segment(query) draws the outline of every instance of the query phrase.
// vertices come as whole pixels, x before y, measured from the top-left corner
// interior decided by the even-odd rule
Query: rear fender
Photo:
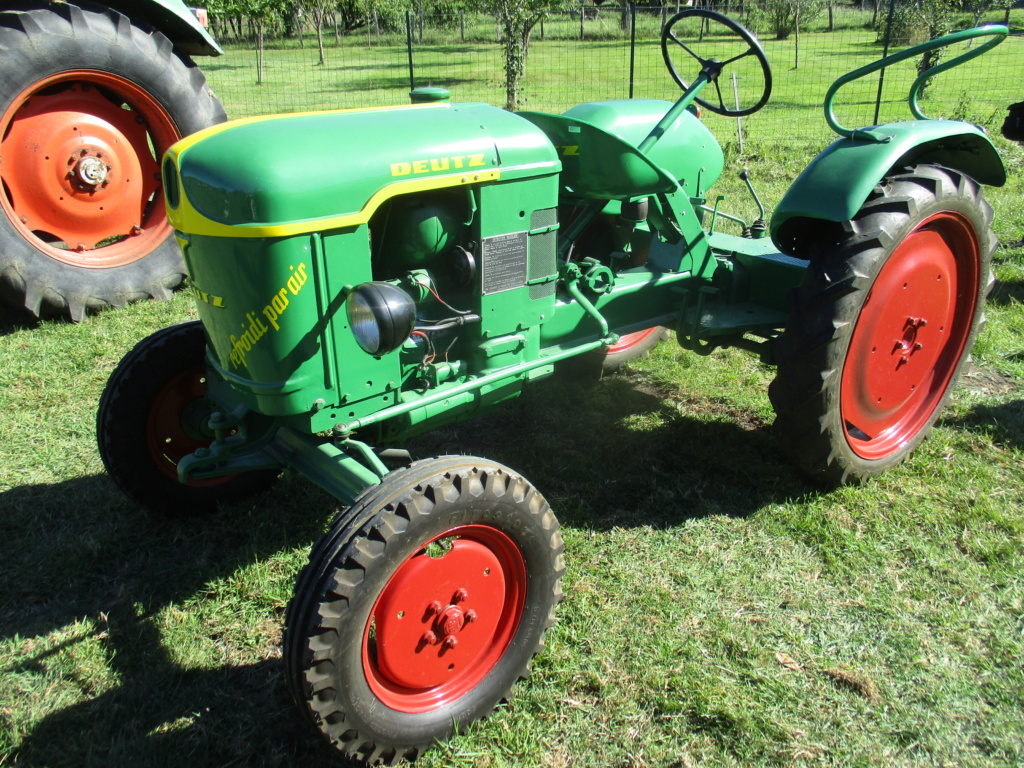
[[[919,120],[878,126],[835,141],[816,158],[793,183],[774,211],[770,231],[777,248],[788,255],[803,256],[804,245],[813,240],[825,224],[843,222],[853,218],[879,182],[895,168],[920,164],[942,165],[964,173],[983,184],[1002,186],[1006,179],[1005,170],[997,151],[981,128],[957,121],[935,120]]]
[[[182,0],[108,0],[104,4],[124,14],[134,20],[141,20],[158,30],[171,40],[178,50],[191,55],[208,55],[215,56],[224,53],[219,45],[203,27]]]

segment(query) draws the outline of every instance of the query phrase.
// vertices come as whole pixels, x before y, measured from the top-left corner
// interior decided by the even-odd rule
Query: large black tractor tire
[[[124,357],[110,377],[100,400],[97,417],[97,440],[102,461],[111,477],[129,498],[143,508],[171,517],[187,517],[214,511],[219,502],[233,501],[261,491],[274,481],[278,473],[272,470],[260,470],[180,484],[177,478],[177,464],[183,457],[212,442],[214,435],[207,424],[216,407],[205,398],[205,335],[200,321],[193,321],[162,329],[142,341]]]
[[[553,624],[564,571],[563,546],[557,522],[546,501],[525,478],[499,464],[480,458],[451,456],[421,461],[391,473],[336,518],[300,575],[286,617],[284,648],[287,675],[298,708],[340,752],[357,761],[388,764],[416,758],[422,751],[487,715],[519,679],[528,675],[530,661],[543,647],[545,633]]]
[[[226,119],[223,107],[210,91],[200,70],[159,32],[134,23],[116,11],[98,6],[54,2],[26,10],[0,10],[0,298],[37,316],[66,316],[78,322],[88,312],[148,298],[167,298],[185,277],[182,257],[166,218],[159,163],[166,148],[182,137]]]
[[[945,167],[920,165],[885,178],[854,218],[809,245],[810,264],[802,285],[795,291],[791,319],[777,346],[778,373],[768,392],[777,414],[776,429],[784,447],[805,474],[830,486],[860,481],[885,471],[903,461],[926,436],[948,400],[984,322],[984,302],[992,284],[991,261],[997,240],[991,230],[992,211],[972,178]]]

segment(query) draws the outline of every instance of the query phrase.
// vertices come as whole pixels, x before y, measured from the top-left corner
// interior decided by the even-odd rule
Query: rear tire
[[[87,312],[148,298],[166,298],[184,280],[184,262],[165,215],[159,164],[163,152],[179,138],[224,120],[225,112],[194,63],[174,51],[172,43],[157,31],[137,26],[113,9],[53,3],[46,8],[0,13],[0,298],[38,316],[55,315],[81,320]]]
[[[502,465],[474,457],[446,457],[421,461],[389,474],[338,517],[314,551],[299,578],[286,617],[284,654],[293,696],[309,720],[346,756],[373,764],[415,759],[424,750],[488,714],[517,680],[528,675],[530,660],[542,649],[544,634],[553,623],[564,571],[563,546],[556,519],[544,499],[525,479]]]
[[[856,216],[810,246],[808,273],[794,295],[791,319],[777,346],[778,373],[768,392],[777,414],[776,428],[784,448],[809,477],[833,486],[876,476],[906,459],[926,436],[948,400],[984,322],[984,301],[992,285],[991,261],[997,240],[991,230],[992,209],[983,199],[979,185],[962,173],[943,167],[921,165],[884,179]]]

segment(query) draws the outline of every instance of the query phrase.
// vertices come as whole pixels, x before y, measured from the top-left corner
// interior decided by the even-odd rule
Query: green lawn
[[[488,456],[520,470],[545,494],[563,525],[568,571],[558,622],[529,679],[488,719],[422,758],[422,766],[672,766],[1022,766],[1024,756],[1024,248],[1010,246],[1024,237],[1022,148],[997,139],[1011,177],[1007,187],[986,191],[995,209],[997,285],[972,365],[935,432],[907,464],[866,486],[825,492],[807,483],[784,458],[771,433],[770,368],[735,350],[699,357],[669,341],[642,362],[589,388],[551,378],[496,414],[424,436],[412,447],[418,457],[455,452]],[[139,304],[73,324],[0,319],[0,766],[324,766],[341,764],[300,720],[289,701],[279,650],[283,615],[297,572],[337,506],[331,498],[292,474],[251,502],[225,508],[212,519],[175,523],[152,519],[130,505],[104,473],[95,447],[95,408],[108,374],[133,344],[160,327],[196,316],[188,295],[167,302]],[[735,173],[748,166],[764,199],[775,201],[812,154],[803,136],[821,124],[787,103],[808,89],[820,96],[833,75],[814,69],[810,34],[797,73],[776,64],[780,118],[792,130],[765,136],[751,117],[747,145],[740,152],[733,119],[707,118],[726,145],[729,166],[721,184],[729,207],[750,218],[754,207]],[[203,65],[233,115],[312,108],[325,92],[349,92],[334,63],[299,93],[269,79],[289,67],[293,50],[273,52],[266,86],[247,85],[249,52],[235,51]],[[571,42],[551,39],[531,50],[530,77],[541,81],[548,49],[569,56]],[[467,81],[482,89],[500,74],[500,59],[491,71],[474,63]],[[623,87],[618,74],[594,67],[592,88]],[[393,66],[388,94],[404,100],[402,63]],[[637,95],[671,97],[668,76],[648,62],[661,90]],[[348,70],[378,54],[352,46]],[[582,76],[560,95],[591,98]],[[271,108],[245,109],[250,93],[273,100]],[[367,72],[367,104],[384,101],[369,85],[378,75]]]

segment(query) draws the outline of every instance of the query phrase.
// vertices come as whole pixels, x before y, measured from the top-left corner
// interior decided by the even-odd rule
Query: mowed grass
[[[1011,245],[1024,238],[1021,148],[998,139],[1011,178],[1006,187],[986,191],[995,209],[997,285],[972,365],[930,439],[904,466],[865,486],[826,491],[807,483],[784,458],[771,432],[772,415],[766,392],[773,370],[738,350],[695,356],[669,341],[628,371],[588,387],[553,377],[494,414],[426,435],[411,446],[417,457],[456,452],[497,458],[522,472],[545,494],[563,524],[568,572],[558,621],[530,677],[486,720],[424,756],[423,766],[1021,766],[1024,757],[1024,249]],[[0,359],[0,766],[327,766],[341,763],[292,710],[279,651],[283,614],[298,570],[336,508],[336,502],[292,473],[255,500],[226,507],[213,518],[178,522],[151,518],[125,501],[103,470],[95,446],[95,409],[107,376],[132,345],[162,326],[196,317],[188,297],[136,305],[73,325],[3,316]],[[720,184],[728,208],[750,218],[755,207],[735,173],[748,166],[766,203],[773,203],[814,153],[801,139],[807,120],[783,136],[753,137],[740,152],[731,120],[706,118],[727,148],[728,169]]]

